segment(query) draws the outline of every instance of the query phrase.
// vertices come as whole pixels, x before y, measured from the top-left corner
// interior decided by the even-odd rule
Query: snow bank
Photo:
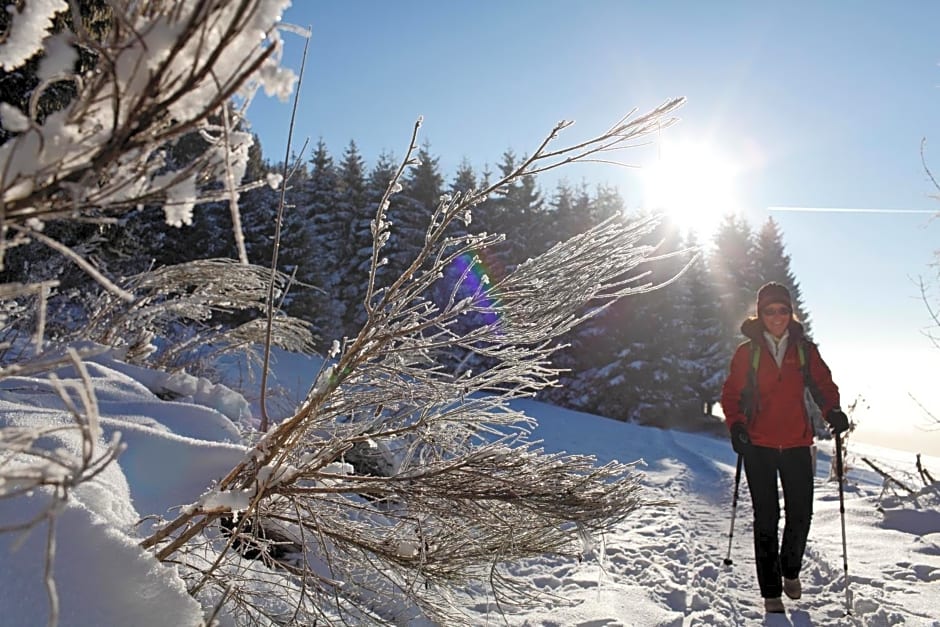
[[[202,625],[203,615],[198,603],[190,596],[172,568],[160,564],[152,555],[137,546],[138,539],[121,532],[113,524],[92,512],[77,499],[68,502],[58,516],[55,525],[55,555],[53,570],[59,602],[59,627],[98,627],[151,627]],[[2,624],[23,627],[47,625],[50,607],[44,584],[44,564],[47,524],[42,523],[26,534],[0,533],[0,554],[3,564],[0,574],[0,607],[2,611]],[[5,524],[27,520],[48,503],[50,493],[43,491],[14,499],[0,499],[0,518]]]

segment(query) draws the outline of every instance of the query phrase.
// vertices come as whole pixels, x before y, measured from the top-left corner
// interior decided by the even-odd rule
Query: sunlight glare
[[[690,144],[664,144],[656,161],[643,169],[643,183],[644,205],[648,210],[665,212],[684,232],[695,231],[700,241],[711,237],[724,214],[738,210],[735,189],[735,180],[737,169],[734,164],[710,145]]]

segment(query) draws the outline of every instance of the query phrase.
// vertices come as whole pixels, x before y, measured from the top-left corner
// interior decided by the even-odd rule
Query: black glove
[[[850,425],[848,417],[841,409],[837,407],[829,411],[826,417],[826,421],[830,426],[832,433],[836,436],[848,430]]]
[[[744,455],[750,448],[751,442],[746,425],[742,422],[738,422],[733,424],[730,430],[730,434],[733,450],[740,455]]]

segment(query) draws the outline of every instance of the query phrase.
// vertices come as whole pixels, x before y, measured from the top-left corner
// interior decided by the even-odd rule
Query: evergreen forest
[[[811,336],[811,324],[777,224],[771,217],[757,230],[737,214],[725,215],[711,242],[701,242],[662,216],[650,216],[626,206],[615,186],[560,183],[546,191],[533,174],[486,200],[460,226],[470,233],[502,233],[505,241],[471,258],[459,258],[452,265],[452,274],[429,299],[439,302],[463,272],[494,283],[517,265],[617,214],[656,222],[645,243],[660,259],[646,262],[636,285],[656,285],[682,274],[670,284],[616,302],[563,338],[565,346],[552,355],[552,366],[562,369],[559,385],[541,393],[542,399],[566,407],[642,424],[705,430],[720,424],[713,411],[733,348],[742,340],[738,326],[753,310],[754,293],[763,282],[774,280],[790,287],[798,316]],[[328,351],[334,340],[354,336],[364,321],[363,303],[372,249],[372,224],[379,203],[398,166],[394,155],[385,153],[368,165],[353,140],[336,156],[320,140],[309,158],[293,164],[286,192],[277,268],[292,281],[280,305],[288,314],[311,324],[319,353]],[[197,206],[191,225],[169,226],[161,206],[140,207],[114,224],[49,223],[47,232],[73,249],[92,256],[104,275],[117,278],[198,259],[237,258],[230,211],[225,201]],[[388,214],[392,229],[380,278],[398,277],[420,247],[429,217],[443,196],[479,189],[518,166],[521,158],[507,149],[495,172],[476,170],[466,159],[453,174],[443,173],[427,141],[418,149],[418,163],[405,174],[401,192],[392,196]],[[8,251],[3,280],[24,283],[59,280],[57,291],[50,299],[49,336],[86,322],[99,287],[86,273],[41,244],[31,243]],[[250,263],[270,267],[280,191],[268,185],[244,192],[239,202],[246,249]],[[245,179],[259,179],[283,169],[264,158],[258,137],[254,138]],[[485,366],[452,346],[430,359],[449,368],[473,369]],[[178,143],[169,159],[183,163],[204,148],[197,137]],[[216,313],[211,324],[233,325],[254,314],[241,312],[227,317]],[[684,251],[677,255],[657,255],[661,252]]]

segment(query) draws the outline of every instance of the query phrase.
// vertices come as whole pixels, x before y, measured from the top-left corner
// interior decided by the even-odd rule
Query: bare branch
[[[283,171],[278,202],[271,265],[271,274],[267,302],[267,328],[264,346],[264,353],[262,369],[260,407],[261,414],[260,427],[260,432],[266,432],[269,427],[269,418],[267,410],[267,385],[272,339],[275,278],[277,274],[278,259],[285,204],[285,196],[289,179],[288,166],[290,159],[291,144],[293,136],[297,110],[310,39],[309,34],[305,39],[298,81],[294,96],[291,115],[288,130],[288,137],[283,165]]]

